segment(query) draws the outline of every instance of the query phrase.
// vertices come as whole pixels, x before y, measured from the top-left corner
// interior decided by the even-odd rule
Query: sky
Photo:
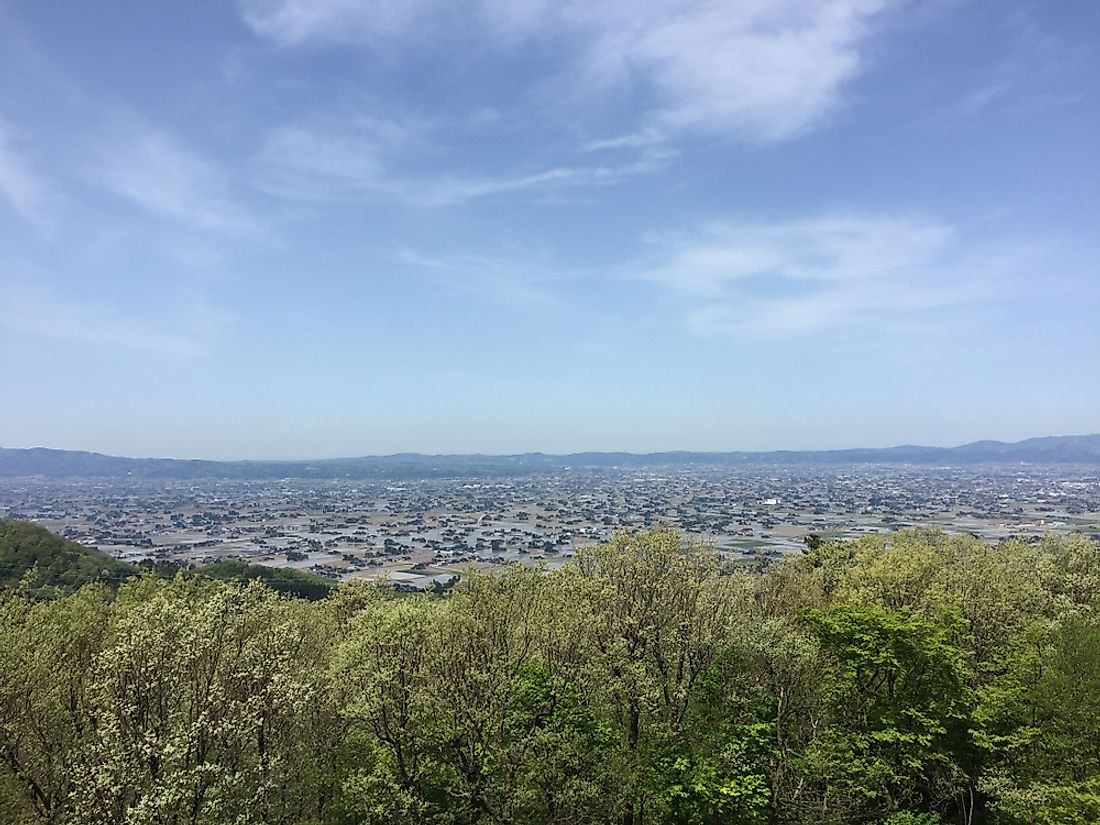
[[[121,455],[223,458],[315,458],[415,451],[432,453],[802,449],[954,443],[1100,431],[1100,5],[1089,0],[604,0],[276,0],[0,2],[0,446],[83,449]]]

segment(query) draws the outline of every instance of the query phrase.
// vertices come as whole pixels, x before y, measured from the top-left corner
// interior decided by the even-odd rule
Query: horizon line
[[[348,454],[325,457],[287,458],[213,458],[154,455],[124,455],[93,450],[50,447],[39,445],[28,447],[0,447],[0,451],[40,451],[78,453],[126,460],[199,462],[229,464],[242,463],[285,463],[328,462],[373,459],[388,459],[410,456],[426,458],[479,458],[501,459],[540,456],[551,458],[563,458],[586,455],[619,455],[642,457],[676,454],[697,455],[732,455],[736,454],[759,455],[782,453],[829,453],[872,450],[877,451],[908,449],[952,450],[979,444],[998,444],[1010,446],[1036,440],[1076,438],[1080,439],[1100,438],[1100,433],[1033,436],[1013,441],[985,438],[958,444],[942,445],[907,443],[884,446],[857,446],[826,448],[782,448],[749,450],[745,449],[672,449],[645,451],[617,450],[577,450],[569,452],[549,452],[537,450],[518,452],[422,452],[405,450],[389,453]]]

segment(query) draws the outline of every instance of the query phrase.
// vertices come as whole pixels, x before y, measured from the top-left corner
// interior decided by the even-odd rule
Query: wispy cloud
[[[36,221],[40,218],[47,196],[47,190],[38,175],[34,174],[25,158],[13,148],[12,143],[3,125],[0,123],[0,195],[18,213],[27,220]]]
[[[907,281],[892,279],[867,283],[836,285],[801,291],[778,297],[758,297],[750,292],[689,311],[684,320],[689,330],[707,336],[747,335],[772,338],[806,335],[829,330],[873,330],[898,332],[912,327],[916,318],[976,300],[977,296],[970,286],[959,284],[915,284]]]
[[[956,306],[988,296],[988,285],[958,239],[956,229],[936,220],[858,215],[828,215],[807,220],[716,224],[692,233],[651,240],[656,250],[650,263],[629,268],[626,277],[652,282],[683,300],[687,326],[705,334],[793,335],[845,327],[866,327],[910,317],[930,310]]]
[[[583,151],[597,151],[623,149],[646,149],[664,143],[667,139],[667,134],[653,127],[646,127],[636,132],[611,138],[596,139],[588,141],[581,146]]]
[[[949,227],[936,221],[837,214],[803,220],[766,223],[716,223],[697,233],[653,239],[664,243],[669,254],[665,262],[638,275],[682,291],[706,295],[718,294],[738,281],[762,276],[793,281],[835,282],[863,279],[910,270],[914,266],[927,263],[942,251],[953,233]]]
[[[38,41],[24,33],[16,20],[14,29],[5,28],[13,20],[0,19],[0,47],[11,90],[26,85],[25,79],[34,77],[33,107],[23,107],[27,117],[19,133],[7,132],[0,120],[0,200],[7,198],[20,213],[29,218],[41,217],[46,208],[64,204],[65,210],[49,209],[49,218],[61,227],[85,206],[88,186],[116,195],[161,218],[194,229],[239,236],[263,235],[260,219],[245,205],[241,194],[234,190],[228,169],[232,161],[216,161],[187,143],[187,139],[164,128],[155,114],[161,107],[151,105],[138,112],[122,91],[106,93],[111,84],[83,85],[81,77],[69,76]],[[104,209],[98,202],[82,218],[95,220]],[[201,135],[206,124],[197,121],[189,132]],[[32,129],[35,136],[32,154],[28,134]]]
[[[243,0],[243,17],[258,35],[289,48],[337,42],[383,52],[396,63],[427,61],[445,38],[473,38],[493,53],[501,66],[514,60],[523,90],[510,113],[513,121],[536,123],[540,131],[556,121],[560,139],[554,155],[498,162],[480,174],[470,170],[433,172],[416,150],[445,155],[455,133],[479,121],[407,125],[402,119],[365,118],[352,112],[272,129],[253,163],[256,185],[270,195],[323,202],[368,197],[427,207],[453,206],[484,198],[521,195],[535,197],[610,185],[666,169],[683,137],[702,135],[765,143],[789,139],[822,124],[842,103],[845,85],[864,68],[863,47],[878,15],[902,0],[778,0],[766,3],[729,3],[724,0],[674,0],[641,4],[620,0],[603,3],[481,0],[458,7],[440,0],[409,0],[368,4],[335,0]],[[526,56],[534,46],[545,56],[533,78]],[[593,162],[596,152],[609,154],[616,162]],[[615,106],[621,100],[631,100],[629,114]]]
[[[558,303],[558,297],[551,287],[553,283],[570,276],[548,265],[543,255],[536,250],[530,250],[520,258],[500,255],[470,253],[430,254],[411,248],[402,248],[396,253],[395,260],[432,281],[438,288],[454,294],[469,296],[490,303],[513,307],[551,306]]]
[[[86,169],[87,175],[92,182],[152,213],[197,229],[238,236],[257,236],[263,232],[260,222],[231,192],[225,176],[217,165],[184,146],[174,137],[135,117],[124,117],[103,135],[96,146]]]
[[[431,253],[404,247],[394,260],[431,281],[439,289],[505,305],[532,306],[557,303],[564,293],[562,282],[579,279],[643,281],[656,287],[662,314],[673,308],[688,331],[706,337],[784,338],[833,330],[896,332],[942,326],[950,311],[1005,300],[1019,301],[1028,290],[1026,272],[1041,270],[1053,260],[1041,247],[1000,239],[987,244],[963,239],[958,229],[942,221],[910,216],[834,213],[805,219],[764,222],[716,222],[692,231],[655,235],[645,239],[646,253],[623,267],[577,269],[558,265],[537,247],[505,254]]]
[[[989,84],[965,95],[956,103],[954,109],[957,114],[964,116],[974,115],[990,106],[993,102],[1010,92],[1013,87],[1012,83],[1005,81],[997,81]]]
[[[375,142],[356,134],[324,133],[300,127],[285,127],[276,130],[268,137],[254,164],[258,171],[256,185],[270,194],[296,198],[324,200],[344,197],[377,188],[382,172],[379,147]]]
[[[415,143],[427,147],[428,139],[424,132],[386,121],[373,121],[368,128],[354,121],[350,123],[287,127],[273,131],[254,161],[257,187],[270,194],[307,200],[342,200],[351,198],[382,197],[424,207],[454,206],[485,197],[530,193],[539,194],[573,188],[610,185],[664,166],[674,154],[661,148],[647,151],[638,158],[618,165],[566,164],[509,175],[411,175],[395,171]]]
[[[421,0],[389,0],[368,4],[351,0],[244,0],[240,4],[245,21],[259,34],[282,44],[291,45],[309,41],[356,41],[378,43],[421,27],[426,19],[430,21],[434,3]]]
[[[190,305],[174,311],[174,316],[156,321],[146,317],[134,317],[106,303],[97,301],[77,301],[45,286],[0,280],[0,304],[5,307],[0,323],[20,333],[85,345],[110,345],[178,359],[188,359],[207,354],[220,337],[229,320],[223,313],[205,305]]]
[[[661,153],[619,165],[564,165],[517,176],[475,177],[444,176],[435,179],[392,181],[388,184],[390,192],[407,201],[427,206],[443,206],[458,205],[475,199],[500,195],[531,193],[540,194],[576,188],[613,185],[635,176],[650,173],[667,165],[670,155]]]
[[[278,196],[309,200],[336,200],[359,197],[366,193],[387,193],[394,167],[410,155],[430,153],[434,150],[431,140],[435,125],[429,121],[413,117],[384,117],[370,111],[378,107],[362,104],[358,107],[346,105],[327,115],[275,128],[268,133],[260,150],[252,160],[254,183],[263,191]]]
[[[1070,45],[1038,23],[1033,9],[1027,5],[1018,5],[1004,16],[1002,25],[1008,44],[1000,59],[994,62],[984,81],[958,99],[952,107],[952,113],[960,117],[969,117],[984,112],[992,107],[1009,105],[1016,114],[1034,115],[1036,110],[1080,102],[1085,95],[1079,84],[1080,70],[1079,63],[1092,47],[1083,48]]]
[[[731,3],[724,0],[673,0],[643,4],[621,0],[595,4],[578,0],[515,2],[483,0],[459,8],[443,0],[412,0],[366,4],[342,0],[244,0],[243,17],[256,33],[283,45],[337,41],[359,43],[371,48],[415,50],[416,44],[448,36],[457,28],[471,29],[491,48],[506,50],[535,41],[558,51],[558,68],[544,81],[574,97],[597,98],[626,91],[646,102],[635,131],[596,142],[610,148],[686,132],[730,135],[744,140],[769,142],[787,139],[820,124],[840,103],[844,86],[864,67],[863,47],[875,18],[897,0],[773,0],[769,2]]]

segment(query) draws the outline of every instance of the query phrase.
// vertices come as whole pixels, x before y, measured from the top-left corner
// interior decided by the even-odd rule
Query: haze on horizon
[[[837,0],[610,2],[508,2],[249,0],[165,6],[130,3],[0,5],[0,359],[5,387],[0,446],[81,449],[117,455],[263,459],[421,453],[815,449],[971,442],[1097,431],[1100,405],[1100,162],[1100,5],[1068,2]]]

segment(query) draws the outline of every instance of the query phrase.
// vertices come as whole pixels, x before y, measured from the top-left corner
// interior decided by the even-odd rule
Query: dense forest
[[[0,533],[9,584],[0,595],[0,821],[14,823],[494,823],[888,823],[898,825],[1002,823],[1096,823],[1100,816],[1100,547],[1081,536],[988,545],[974,538],[914,530],[838,543],[811,541],[804,552],[754,572],[731,566],[713,548],[691,544],[669,528],[628,535],[578,553],[574,563],[554,572],[518,567],[468,575],[447,595],[402,595],[380,585],[342,586],[310,601],[239,575],[121,571],[42,538],[35,528],[7,521]]]

